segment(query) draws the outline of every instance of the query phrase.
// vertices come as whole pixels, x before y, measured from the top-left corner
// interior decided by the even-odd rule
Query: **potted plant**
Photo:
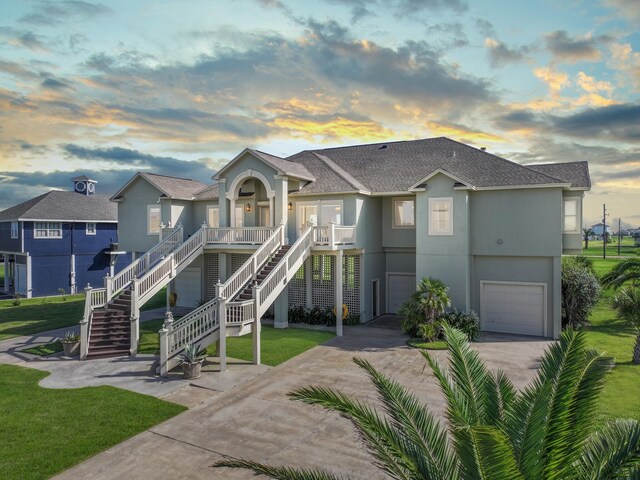
[[[206,355],[205,355],[203,350],[199,350],[196,344],[187,344],[181,356],[181,364],[185,380],[186,379],[192,379],[199,378],[201,374],[201,367]]]
[[[64,355],[67,356],[74,356],[79,354],[80,340],[80,336],[72,331],[67,331],[64,335],[61,341],[63,347]]]

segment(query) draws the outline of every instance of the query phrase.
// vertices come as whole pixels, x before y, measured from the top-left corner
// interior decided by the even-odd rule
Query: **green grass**
[[[0,265],[0,285],[3,290],[4,287],[4,265]]]
[[[38,346],[22,350],[24,352],[35,355],[42,356],[46,356],[63,351],[63,347],[61,341],[55,341],[55,342],[47,344],[38,345]]]
[[[46,479],[185,410],[185,407],[147,396],[108,386],[64,390],[40,388],[37,383],[49,374],[45,372],[16,366],[0,365],[0,477],[4,480],[29,480]]]
[[[261,359],[264,364],[274,366],[284,362],[317,345],[327,341],[335,336],[332,332],[294,328],[278,329],[268,326],[263,326],[261,333]],[[141,323],[138,353],[149,353],[158,354],[158,330],[162,327],[163,319]],[[252,361],[252,334],[243,336],[227,338],[227,353],[228,357],[249,361]],[[207,350],[207,355],[212,356],[216,355],[215,345],[211,345]]]
[[[30,335],[36,333],[78,324],[83,315],[84,307],[84,294],[70,296],[62,297],[45,297],[29,299],[21,299],[20,306],[13,306],[10,300],[0,301],[0,340],[23,335]]]
[[[412,347],[417,348],[429,350],[447,350],[447,345],[446,341],[442,340],[438,340],[431,342],[426,342],[421,339],[417,338],[410,338],[407,342],[408,345]]]
[[[634,247],[634,239],[631,237],[622,237],[620,256],[629,256],[640,255],[640,247]],[[603,250],[603,242],[594,240],[588,242],[589,247],[587,249],[583,248],[583,255],[590,256],[602,256]],[[613,237],[612,242],[607,244],[606,251],[607,256],[618,256],[618,250],[617,237]],[[584,240],[582,244],[584,248]]]
[[[151,310],[158,308],[166,307],[166,287],[164,287],[152,297],[149,300],[146,304],[142,306],[140,310],[144,311]]]
[[[607,354],[615,358],[615,367],[606,379],[605,386],[600,403],[600,419],[605,420],[615,418],[634,418],[640,420],[640,365],[635,365],[631,363],[633,348],[635,341],[635,331],[623,321],[617,318],[616,313],[610,302],[615,292],[611,289],[606,289],[590,317],[591,325],[587,329],[587,341],[590,347]],[[599,276],[609,271],[618,260],[604,259],[594,259],[594,267]]]

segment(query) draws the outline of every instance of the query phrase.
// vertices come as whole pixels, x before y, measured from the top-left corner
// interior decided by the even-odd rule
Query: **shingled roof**
[[[570,162],[545,164],[525,165],[529,168],[562,180],[568,183],[571,183],[572,188],[591,189],[591,184],[588,166],[588,162],[584,161],[578,161],[576,162]]]
[[[0,221],[39,220],[73,221],[88,222],[117,222],[117,206],[109,200],[107,196],[95,194],[90,196],[68,191],[51,191],[0,212]]]
[[[209,185],[195,180],[172,176],[162,175],[144,172],[138,172],[130,181],[111,197],[111,200],[119,200],[126,189],[138,178],[143,178],[157,189],[166,197],[178,200],[193,200],[196,193],[206,189]]]

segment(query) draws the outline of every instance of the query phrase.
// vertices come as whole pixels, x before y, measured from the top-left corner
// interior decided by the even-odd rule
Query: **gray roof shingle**
[[[571,188],[580,188],[591,189],[591,183],[588,166],[588,162],[584,161],[577,161],[575,162],[554,163],[546,164],[535,164],[525,165],[529,168],[544,174],[552,176],[571,184]]]
[[[161,175],[143,172],[139,172],[139,175],[143,177],[167,196],[174,199],[189,200],[193,199],[195,193],[208,187],[208,185],[198,181],[177,177]]]
[[[0,212],[0,221],[31,220],[58,220],[98,222],[117,222],[117,205],[109,201],[107,196],[95,194],[90,196],[68,191],[51,191]]]
[[[207,200],[218,199],[219,195],[219,189],[217,184],[207,186],[203,189],[199,191],[194,194],[194,200]]]

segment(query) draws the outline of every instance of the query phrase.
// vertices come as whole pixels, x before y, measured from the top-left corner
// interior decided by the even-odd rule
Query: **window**
[[[11,224],[11,239],[15,239],[19,238],[19,223],[16,221],[12,221]]]
[[[62,230],[61,223],[57,222],[35,222],[34,234],[34,238],[62,238]]]
[[[578,216],[578,198],[573,198],[569,199],[564,199],[564,214],[563,231],[566,233],[580,233],[579,228],[580,223]]]
[[[452,197],[447,197],[445,198],[429,198],[429,235],[453,235]]]
[[[243,227],[244,213],[244,205],[236,205],[235,208],[235,227],[237,228],[241,228]]]
[[[220,226],[219,217],[219,207],[215,206],[207,206],[207,224],[208,226],[213,228],[217,228]]]
[[[96,235],[96,223],[92,222],[88,222],[87,224],[86,222],[86,235]]]
[[[415,201],[412,199],[401,199],[393,201],[394,212],[393,227],[396,228],[415,228]]]
[[[161,213],[161,209],[159,205],[147,205],[147,227],[148,235],[157,235],[160,233]]]
[[[297,202],[297,223],[299,231],[303,231],[312,223],[319,225],[327,225],[332,221],[339,226],[343,224],[343,200],[319,200],[321,201],[303,202]]]

